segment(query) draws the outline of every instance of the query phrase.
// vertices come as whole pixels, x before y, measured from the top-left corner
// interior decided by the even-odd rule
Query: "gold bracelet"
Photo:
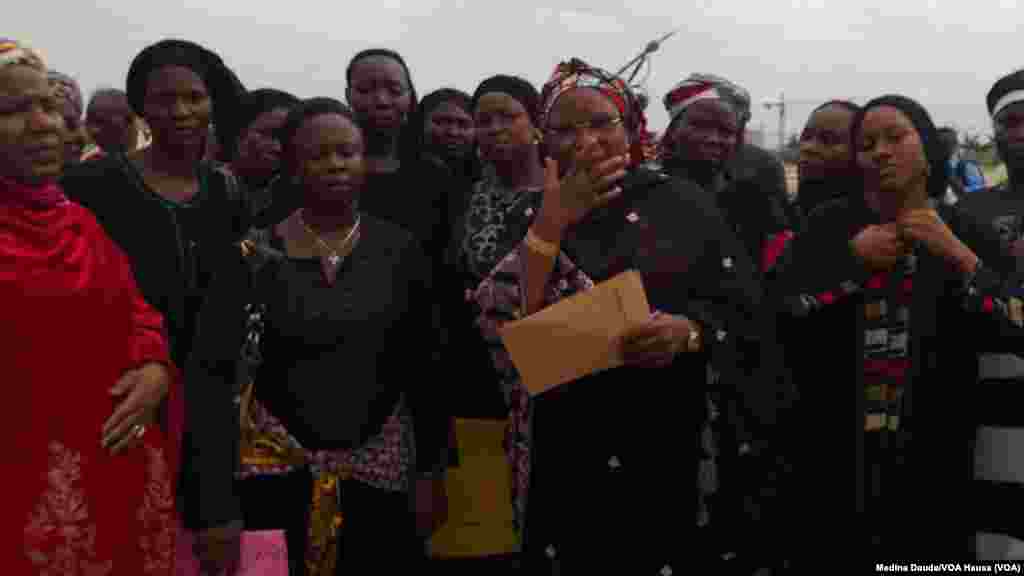
[[[553,258],[557,257],[560,251],[560,247],[554,243],[548,242],[542,239],[530,228],[527,232],[525,239],[526,244],[530,249],[539,254],[548,258]]]

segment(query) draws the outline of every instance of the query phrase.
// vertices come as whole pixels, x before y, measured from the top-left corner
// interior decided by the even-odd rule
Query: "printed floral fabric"
[[[404,406],[404,402],[400,402],[386,422],[381,433],[371,439],[363,446],[355,450],[333,451],[322,450],[306,451],[274,416],[254,399],[251,405],[251,418],[255,443],[264,446],[273,443],[281,453],[299,453],[301,459],[290,461],[286,458],[272,459],[251,458],[244,454],[239,474],[242,478],[260,475],[284,474],[294,470],[296,466],[308,465],[317,470],[339,473],[348,471],[345,475],[373,487],[394,491],[406,491],[408,487],[408,472],[412,455],[409,440],[411,421]]]
[[[530,473],[531,421],[532,407],[529,396],[506,350],[502,347],[499,332],[502,323],[521,318],[521,293],[519,281],[523,266],[519,249],[515,249],[499,263],[493,272],[474,292],[468,292],[465,297],[477,307],[477,325],[490,348],[493,360],[510,407],[510,417],[505,446],[512,470],[512,501],[517,531],[524,527]],[[702,428],[698,440],[702,453],[697,482],[699,490],[697,525],[706,526],[710,521],[711,508],[707,502],[718,490],[716,459],[718,448],[718,410],[709,386],[707,397],[709,418]],[[545,305],[549,305],[578,292],[593,288],[594,282],[562,252],[558,258],[546,291]],[[717,376],[709,370],[709,384]]]
[[[412,425],[411,417],[402,398],[384,425],[382,431],[358,449],[341,451],[307,451],[285,428],[281,422],[254,398],[239,398],[243,405],[243,441],[239,477],[287,473],[299,466],[309,465],[315,469],[335,473],[350,470],[351,478],[377,488],[395,491],[406,491],[408,487],[408,475],[413,456]],[[261,347],[261,335],[264,328],[262,307],[249,307],[247,336],[241,354],[249,372],[261,363],[265,352]]]
[[[502,346],[498,330],[503,323],[521,317],[521,294],[519,279],[522,268],[519,249],[515,249],[497,265],[492,274],[472,293],[466,295],[478,309],[477,325],[491,349],[492,358],[499,375],[502,387],[510,406],[510,422],[506,437],[506,448],[512,471],[512,500],[517,530],[523,530],[530,473],[531,405],[528,392],[524,387],[507,353]],[[560,254],[546,292],[545,304],[551,304],[576,293],[593,287],[594,283],[564,255]]]
[[[131,573],[169,576],[173,574],[176,525],[171,478],[163,450],[152,446],[143,447],[148,464],[145,486],[137,505],[134,534],[114,531],[110,534],[103,533],[104,526],[97,521],[96,507],[104,505],[104,500],[92,498],[86,486],[93,484],[85,479],[88,469],[82,454],[59,442],[51,442],[48,447],[49,465],[46,474],[46,489],[39,497],[24,526],[24,552],[36,572],[42,576],[72,575],[95,576],[119,574],[123,570]],[[115,549],[114,554],[97,552],[97,540],[109,540],[110,535],[125,541],[136,538],[136,546]]]
[[[486,278],[500,260],[521,241],[540,206],[540,188],[507,188],[501,185],[492,170],[475,184],[468,204],[460,248],[461,255],[466,271],[478,281]]]

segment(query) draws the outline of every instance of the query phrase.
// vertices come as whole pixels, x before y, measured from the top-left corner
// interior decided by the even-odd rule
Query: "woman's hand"
[[[685,351],[694,352],[699,350],[701,346],[700,332],[696,324],[682,316],[664,314],[656,312],[650,320],[627,331],[621,338],[622,351],[625,362],[630,365],[656,368],[670,365],[677,354]]]
[[[103,427],[101,445],[115,455],[137,445],[146,431],[148,426],[156,422],[160,406],[168,394],[172,376],[164,365],[157,363],[147,363],[141,367],[127,371],[109,392],[113,397],[126,397],[116,408]]]
[[[235,575],[240,561],[240,542],[244,524],[240,521],[234,521],[224,525],[210,528],[197,533],[193,546],[193,552],[199,561],[201,574],[218,574]]]
[[[938,256],[957,266],[964,273],[972,273],[978,264],[978,258],[952,231],[940,217],[934,209],[918,209],[904,212],[899,216],[898,223],[905,240],[918,242],[933,255]]]
[[[448,521],[448,497],[443,473],[436,477],[417,479],[415,483],[415,493],[414,500],[417,532],[422,536],[427,537],[434,533]]]
[[[908,252],[908,245],[899,226],[890,224],[888,225],[870,225],[857,234],[851,242],[852,249],[857,258],[870,270],[876,272],[890,270],[905,258]]]
[[[543,237],[547,241],[554,242],[560,240],[563,231],[581,220],[594,209],[606,204],[621,194],[621,189],[616,185],[626,174],[627,156],[616,156],[602,161],[590,163],[577,163],[569,169],[564,177],[559,178],[559,166],[556,160],[548,158],[545,162],[545,179],[542,205],[538,217],[539,231],[544,237],[557,234],[557,238]]]

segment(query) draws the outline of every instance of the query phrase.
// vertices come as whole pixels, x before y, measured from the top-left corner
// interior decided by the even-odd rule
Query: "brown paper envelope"
[[[616,340],[625,330],[650,319],[650,309],[639,272],[627,271],[588,290],[574,295],[521,320],[505,324],[500,331],[504,345],[530,394],[535,395],[578,378],[622,365],[623,360]]]

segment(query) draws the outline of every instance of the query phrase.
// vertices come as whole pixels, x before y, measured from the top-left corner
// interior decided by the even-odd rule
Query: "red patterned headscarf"
[[[663,102],[672,122],[693,104],[698,101],[711,99],[723,101],[733,107],[737,114],[741,125],[745,125],[749,121],[750,115],[750,95],[745,89],[724,78],[712,74],[700,73],[691,75],[677,85],[665,95]]]
[[[543,88],[541,94],[540,127],[546,127],[552,109],[559,98],[568,91],[579,88],[592,88],[604,95],[610,100],[622,116],[630,141],[632,161],[634,165],[649,160],[648,155],[650,134],[646,131],[646,118],[633,92],[622,79],[604,70],[591,66],[579,59],[573,58],[569,61],[559,63],[548,81]]]

